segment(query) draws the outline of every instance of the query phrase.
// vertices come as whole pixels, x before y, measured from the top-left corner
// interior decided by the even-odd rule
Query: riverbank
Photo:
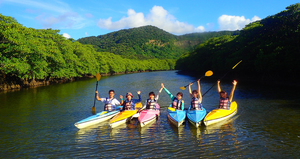
[[[43,86],[47,86],[53,84],[57,84],[70,82],[87,79],[90,78],[95,78],[95,76],[91,75],[85,75],[81,77],[75,77],[67,79],[56,79],[58,78],[39,80],[23,80],[12,77],[8,78],[6,78],[2,76],[0,78],[0,92],[15,91],[20,90],[23,88],[33,88]],[[145,72],[154,72],[152,71],[134,71],[132,72],[127,72],[113,73],[101,74],[101,76],[110,76],[126,74],[138,73]],[[160,71],[162,70],[157,70]]]

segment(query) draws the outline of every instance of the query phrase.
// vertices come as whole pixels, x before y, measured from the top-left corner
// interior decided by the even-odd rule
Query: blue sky
[[[4,15],[14,17],[20,23],[27,27],[39,29],[47,29],[45,28],[59,29],[62,35],[76,39],[89,36],[96,36],[106,34],[117,30],[149,25],[156,26],[175,35],[179,35],[196,32],[228,30],[235,30],[242,29],[245,25],[257,20],[259,20],[284,10],[288,6],[298,2],[295,0],[253,0],[249,1],[235,0],[212,0],[208,1],[198,0],[143,0],[145,1],[137,0],[128,1],[120,0],[0,0],[0,13]]]

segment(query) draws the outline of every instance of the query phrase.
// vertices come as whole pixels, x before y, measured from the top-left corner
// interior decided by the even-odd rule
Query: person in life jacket
[[[115,98],[114,97],[115,93],[114,90],[109,90],[109,98],[99,98],[98,93],[98,91],[95,91],[96,95],[96,99],[102,102],[104,102],[105,106],[104,104],[104,111],[113,111],[115,110],[117,105],[121,105],[121,103]],[[121,100],[123,97],[120,96]]]
[[[189,86],[189,93],[192,100],[191,103],[191,109],[198,110],[202,110],[202,95],[200,89],[201,91],[200,84],[200,80],[201,79],[197,80],[198,88],[198,90],[195,90],[191,91],[191,85],[194,83],[190,83]]]
[[[141,97],[140,93],[142,92],[138,91],[137,92],[139,99],[132,99],[133,97],[132,93],[130,92],[129,91],[126,95],[126,99],[123,103],[123,96],[120,96],[121,100],[121,105],[123,105],[123,107],[122,111],[127,110],[135,110],[135,104],[139,102],[141,102]]]
[[[164,86],[162,82],[161,85],[164,89],[164,91],[168,94],[172,101],[172,104],[169,106],[175,109],[179,109],[184,110],[184,100],[182,99],[183,95],[183,93],[182,92],[178,92],[176,95],[176,97],[171,94]]]
[[[159,97],[159,95],[161,92],[163,88],[163,84],[161,87],[161,88],[155,98],[155,94],[154,92],[150,92],[149,95],[149,99],[146,100],[144,106],[137,112],[140,112],[145,109],[150,109],[155,110],[156,108],[156,104]]]
[[[233,97],[234,93],[237,83],[236,79],[235,81],[234,79],[232,83],[233,85],[233,87],[231,92],[229,96],[229,98],[226,91],[222,90],[221,89],[220,84],[220,80],[217,81],[218,88],[218,92],[220,97],[219,108],[224,109],[230,109],[230,107]]]

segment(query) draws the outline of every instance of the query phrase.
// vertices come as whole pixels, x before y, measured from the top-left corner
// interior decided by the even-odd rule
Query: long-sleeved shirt
[[[174,101],[174,99],[175,99],[179,100],[174,96],[164,87],[165,92],[168,94],[172,101]],[[182,102],[181,105],[181,110],[184,110],[184,102]]]
[[[142,98],[141,100],[141,96],[142,95],[138,94],[139,99],[131,99],[130,102],[127,98],[123,103],[123,109],[121,110],[126,110],[126,103],[131,102],[131,110],[135,110],[135,104],[139,102],[141,102]]]

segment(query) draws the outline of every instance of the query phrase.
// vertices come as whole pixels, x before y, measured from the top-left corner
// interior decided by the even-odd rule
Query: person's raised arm
[[[161,87],[155,98],[155,100],[158,100],[159,96],[160,92],[161,94],[162,89],[164,89],[164,87],[163,83],[161,83]]]
[[[202,103],[202,97],[200,83],[200,79],[197,80],[198,88],[198,93],[200,102]]]
[[[221,90],[220,84],[220,80],[218,80],[217,83],[218,93],[221,98],[220,94]]]
[[[100,101],[101,101],[101,98],[99,98],[98,93],[98,91],[95,91],[96,95],[96,99]]]
[[[231,83],[233,83],[233,87],[229,97],[229,101],[231,102],[233,98],[234,93],[237,83],[237,81],[235,80]]]
[[[168,94],[172,101],[173,100],[174,100],[175,97],[164,87],[164,91]],[[163,82],[162,85],[163,87]]]
[[[189,94],[192,99],[193,97],[191,89],[191,85],[194,83],[190,83],[189,86]]]
[[[141,94],[140,96],[141,91],[137,91],[137,93],[139,98],[138,101],[137,99],[135,103],[141,102],[142,98],[141,100]]]

